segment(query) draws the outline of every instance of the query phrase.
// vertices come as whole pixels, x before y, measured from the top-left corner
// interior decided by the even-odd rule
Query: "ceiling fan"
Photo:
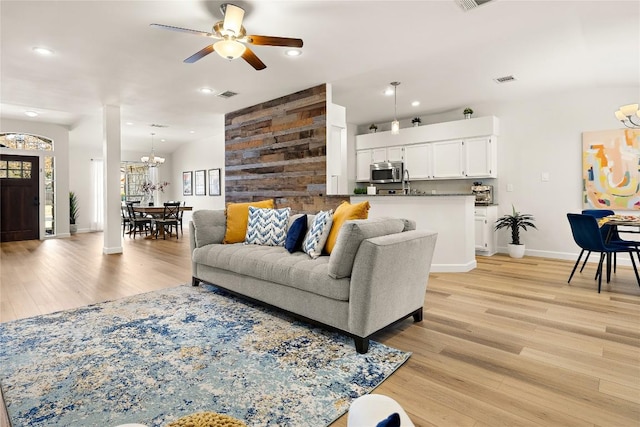
[[[265,69],[266,65],[262,62],[246,44],[301,48],[303,44],[302,39],[269,36],[247,35],[242,23],[245,11],[240,7],[227,3],[220,6],[225,19],[216,23],[213,27],[212,32],[208,32],[154,23],[150,26],[207,37],[219,40],[187,58],[182,62],[193,63],[215,51],[221,56],[230,60],[241,57],[257,70]]]

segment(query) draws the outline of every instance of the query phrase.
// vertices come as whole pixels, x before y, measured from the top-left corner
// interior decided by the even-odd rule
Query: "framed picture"
[[[206,195],[206,176],[205,178],[206,171],[204,170],[196,170],[195,173],[195,195],[198,196],[202,195]]]
[[[209,196],[217,196],[221,195],[220,180],[220,168],[214,169],[209,169],[208,173],[209,179]]]
[[[183,190],[183,195],[185,196],[189,196],[193,195],[192,176],[192,171],[185,171],[187,172],[183,172],[182,178]]]

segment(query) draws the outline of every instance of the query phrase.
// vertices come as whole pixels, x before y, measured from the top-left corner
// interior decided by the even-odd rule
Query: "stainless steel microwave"
[[[378,163],[374,163],[370,165],[370,183],[398,183],[402,182],[403,174],[403,162],[380,162]]]

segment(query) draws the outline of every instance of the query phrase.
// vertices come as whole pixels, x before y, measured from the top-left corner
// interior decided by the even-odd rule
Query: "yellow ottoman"
[[[248,427],[245,423],[232,417],[225,415],[212,412],[200,412],[198,413],[190,414],[168,424],[167,427]]]

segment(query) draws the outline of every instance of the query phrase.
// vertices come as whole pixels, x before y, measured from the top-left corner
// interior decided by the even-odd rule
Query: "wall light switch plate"
[[[542,172],[541,175],[541,181],[544,182],[548,182],[550,178],[548,172]]]
[[[506,187],[506,191],[508,192],[512,192],[514,189],[513,184],[507,184]]]

